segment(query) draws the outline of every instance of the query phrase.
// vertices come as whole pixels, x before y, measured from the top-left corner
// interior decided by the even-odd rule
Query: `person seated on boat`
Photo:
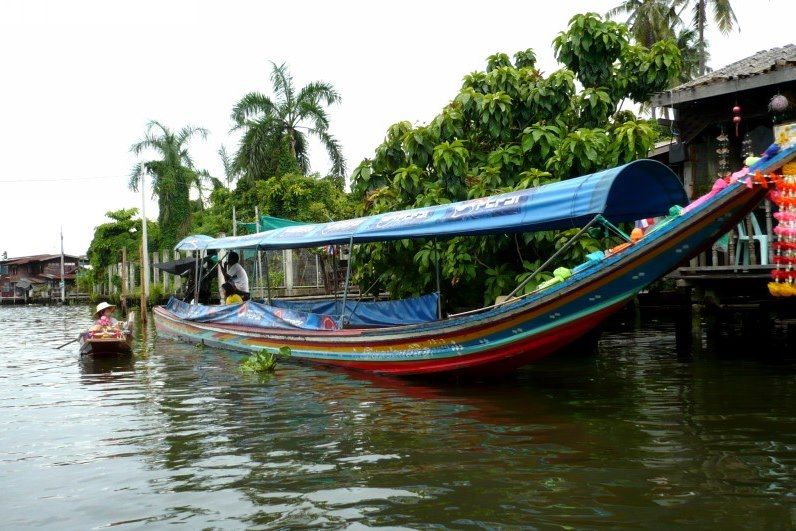
[[[239,304],[244,302],[243,299],[235,287],[231,282],[226,282],[222,284],[222,289],[224,293],[224,304],[228,305],[233,304]]]
[[[89,332],[112,332],[117,333],[120,329],[118,321],[113,317],[113,313],[116,308],[116,306],[103,301],[102,303],[98,304],[94,313],[95,323],[89,330]]]
[[[228,255],[227,261],[221,265],[221,269],[225,282],[232,282],[237,292],[242,298],[245,301],[250,299],[248,275],[244,269],[239,263],[239,256],[235,251],[231,251]]]

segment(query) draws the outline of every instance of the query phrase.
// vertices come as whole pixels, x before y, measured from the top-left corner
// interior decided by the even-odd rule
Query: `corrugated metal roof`
[[[737,79],[754,76],[784,67],[796,66],[796,45],[790,44],[782,47],[764,50],[700,77],[671,89],[671,94],[682,90]]]
[[[22,265],[35,262],[40,262],[60,258],[61,254],[43,254],[39,255],[33,255],[11,258],[0,262],[4,265]],[[79,256],[64,254],[65,259],[72,259],[73,261],[77,261]]]

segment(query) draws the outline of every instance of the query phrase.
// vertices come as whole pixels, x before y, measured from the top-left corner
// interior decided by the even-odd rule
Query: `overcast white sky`
[[[140,206],[140,197],[127,189],[128,174],[135,160],[128,147],[143,136],[146,123],[154,118],[175,129],[188,124],[209,128],[210,137],[191,143],[196,164],[219,176],[221,167],[216,152],[221,144],[234,151],[238,139],[229,134],[231,108],[242,95],[253,90],[269,92],[269,61],[288,64],[298,87],[311,80],[331,81],[343,97],[343,103],[331,110],[332,133],[341,141],[350,171],[381,142],[388,126],[398,121],[428,122],[457,92],[464,74],[483,67],[488,54],[534,48],[543,72],[556,70],[550,42],[574,13],[589,11],[604,12],[620,0],[562,1],[420,1],[382,2],[302,1],[285,2],[140,0],[132,1],[4,0],[0,6],[0,249],[10,256],[59,252],[59,227],[63,225],[67,253],[85,253],[96,226],[106,221],[105,211]],[[794,0],[734,0],[742,32],[725,37],[709,32],[714,69],[763,49],[789,44],[796,8]],[[323,173],[330,166],[321,148],[314,148],[312,159],[314,169]],[[146,214],[156,216],[156,202],[149,200]]]

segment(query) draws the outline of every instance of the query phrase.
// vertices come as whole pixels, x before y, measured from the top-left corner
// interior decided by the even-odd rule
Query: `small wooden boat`
[[[96,356],[127,355],[132,355],[132,350],[134,315],[130,312],[127,322],[120,328],[114,327],[107,327],[101,330],[89,330],[80,334],[79,342],[81,356],[87,355]]]
[[[94,336],[90,337],[86,334],[81,335],[80,342],[80,352],[81,356],[86,355],[98,356],[117,355],[128,355],[132,354],[132,333],[123,333],[117,337],[111,336],[106,337],[102,336]]]

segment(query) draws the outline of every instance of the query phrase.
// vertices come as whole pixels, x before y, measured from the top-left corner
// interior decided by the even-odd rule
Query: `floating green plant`
[[[260,351],[252,354],[239,365],[242,372],[255,373],[274,372],[278,359],[288,359],[291,355],[291,351],[289,347],[282,347],[277,351],[272,351],[264,348]]]

